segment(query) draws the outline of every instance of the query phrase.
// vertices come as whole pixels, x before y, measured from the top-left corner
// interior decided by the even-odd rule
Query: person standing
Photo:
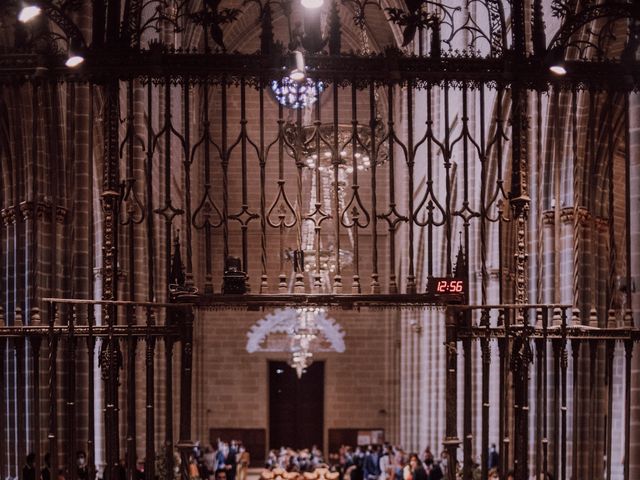
[[[386,480],[390,477],[391,463],[392,465],[391,457],[392,453],[389,445],[384,445],[383,448],[382,454],[379,461],[379,472],[380,470],[379,480]]]
[[[428,475],[428,480],[441,480],[445,477],[438,463],[434,462],[433,456],[425,461],[425,469]]]
[[[216,459],[217,451],[216,453],[211,445],[207,445],[204,450],[203,458],[204,474],[204,478],[207,480],[211,480],[214,474],[217,469],[217,463]]]
[[[44,466],[41,471],[41,479],[44,480],[51,480],[51,470],[50,457],[50,453],[46,453],[44,459]]]
[[[412,452],[409,457],[409,463],[404,467],[403,476],[404,480],[428,480],[427,474],[417,454]]]
[[[425,465],[432,464],[434,461],[434,456],[430,448],[430,446],[427,446],[424,451],[422,460]]]
[[[358,446],[355,450],[353,457],[354,466],[355,466],[351,473],[351,480],[366,480],[363,475],[363,471],[364,461],[365,456],[360,446]]]
[[[134,479],[137,480],[145,480],[145,474],[144,469],[145,463],[144,459],[137,459],[136,468],[134,475]]]
[[[369,445],[366,452],[363,465],[363,476],[364,480],[378,480],[380,473],[378,453],[376,447]]]
[[[227,470],[226,470],[223,468],[218,468],[220,469],[216,470],[214,477],[214,480],[227,480]]]
[[[236,444],[235,440],[232,440],[225,460],[226,480],[235,480],[236,476],[237,468],[237,455]]]
[[[488,469],[490,470],[494,468],[498,469],[499,465],[499,453],[497,452],[496,445],[494,442],[491,446],[490,451],[488,457]]]
[[[76,478],[79,480],[89,480],[89,473],[88,468],[86,462],[86,455],[84,451],[78,451],[76,455]]]
[[[218,449],[216,455],[216,467],[213,472],[217,472],[220,469],[224,468],[226,460],[226,455],[228,452],[228,445],[220,440],[218,443]]]
[[[238,447],[238,453],[237,480],[247,480],[248,472],[250,461],[250,454],[241,442]]]
[[[36,476],[35,461],[36,457],[35,453],[32,452],[27,455],[24,466],[22,472],[22,476],[23,480],[36,480]]]

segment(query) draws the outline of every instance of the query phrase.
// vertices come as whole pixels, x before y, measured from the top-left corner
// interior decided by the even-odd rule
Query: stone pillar
[[[630,233],[630,246],[631,254],[629,264],[631,268],[630,303],[629,307],[633,312],[633,323],[635,327],[640,327],[640,217],[638,213],[640,209],[640,93],[632,92],[629,96],[629,109],[628,113],[629,125],[629,158],[630,164],[629,189]],[[630,478],[640,478],[640,349],[636,343],[632,360],[631,405],[631,420],[630,473]]]

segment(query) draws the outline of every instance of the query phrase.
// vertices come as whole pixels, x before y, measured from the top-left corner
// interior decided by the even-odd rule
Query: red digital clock
[[[427,286],[427,293],[435,295],[444,294],[448,294],[465,295],[465,283],[463,279],[446,277],[431,277]]]

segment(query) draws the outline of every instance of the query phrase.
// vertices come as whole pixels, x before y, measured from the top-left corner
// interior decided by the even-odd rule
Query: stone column
[[[640,93],[632,92],[629,96],[629,109],[628,113],[629,127],[629,161],[630,165],[629,184],[629,201],[630,223],[628,227],[630,231],[630,246],[631,254],[629,264],[631,268],[630,303],[629,307],[633,312],[633,323],[636,328],[640,326],[640,213],[640,162]],[[631,424],[630,429],[631,433],[630,460],[630,478],[640,478],[640,349],[636,343],[632,360],[631,405]]]

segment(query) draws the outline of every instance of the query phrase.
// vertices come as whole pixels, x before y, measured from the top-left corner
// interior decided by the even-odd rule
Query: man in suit
[[[237,448],[236,441],[232,440],[230,444],[229,450],[225,460],[226,480],[235,480],[236,476],[237,468]]]
[[[488,457],[488,468],[490,469],[499,467],[499,455],[497,451],[496,446],[495,444],[491,444],[491,448]]]
[[[379,461],[378,450],[376,445],[376,447],[369,445],[366,452],[363,467],[363,476],[364,480],[377,480],[380,474]]]

